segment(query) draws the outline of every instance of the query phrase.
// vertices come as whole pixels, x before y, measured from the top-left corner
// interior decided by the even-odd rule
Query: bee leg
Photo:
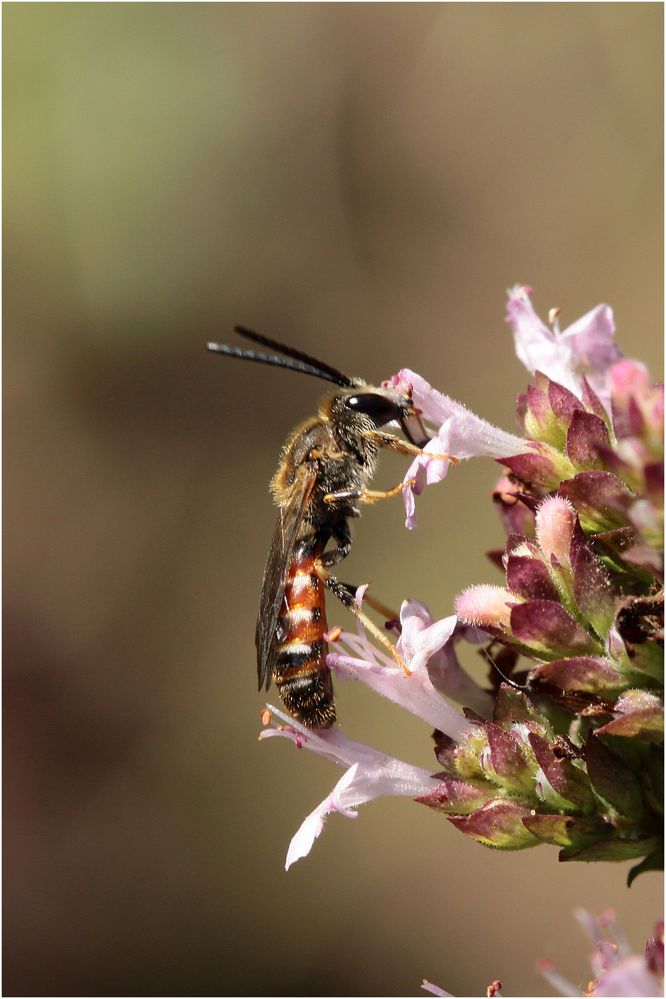
[[[368,438],[380,447],[386,447],[395,451],[401,454],[415,456],[423,454],[423,449],[394,435],[376,430],[363,431],[363,436]],[[444,453],[442,454],[431,454],[430,457],[444,460],[448,460],[455,465],[459,459],[452,455]]]
[[[379,491],[369,490],[365,490],[361,497],[362,502],[370,504],[402,494],[403,490],[408,487],[415,485],[416,479],[411,479],[401,482],[396,486],[391,489]]]
[[[387,623],[399,621],[399,614],[395,611],[374,597],[366,591],[363,598],[365,603],[382,616]],[[341,583],[354,598],[358,587],[348,583]]]
[[[407,487],[415,484],[416,479],[410,479],[400,483],[392,489],[379,491],[369,490],[365,489],[361,490],[342,490],[326,494],[323,499],[327,504],[332,505],[340,501],[357,500],[361,502],[371,504],[399,495]]]
[[[345,558],[351,547],[351,533],[346,522],[337,527],[334,536],[339,543],[338,547],[322,554],[315,561],[315,571],[324,584],[334,593],[344,606],[348,608],[361,622],[366,630],[387,650],[407,676],[411,675],[409,669],[394,645],[380,628],[359,608],[356,602],[355,594],[348,585],[341,582],[330,573],[329,569]]]
[[[406,676],[410,676],[411,672],[393,643],[388,638],[385,634],[357,605],[354,595],[346,584],[342,583],[335,577],[331,575],[322,566],[323,576],[320,571],[319,566],[315,563],[315,569],[326,586],[334,593],[347,609],[351,611],[361,622],[366,631],[370,633],[389,653],[403,671]]]

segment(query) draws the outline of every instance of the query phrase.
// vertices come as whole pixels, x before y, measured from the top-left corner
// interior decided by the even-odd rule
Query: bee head
[[[360,382],[353,389],[337,395],[328,401],[328,412],[321,414],[328,416],[340,429],[344,428],[354,433],[377,429],[393,424],[399,425],[408,440],[418,447],[423,447],[429,439],[418,412],[415,408],[410,395],[391,387],[376,387]]]

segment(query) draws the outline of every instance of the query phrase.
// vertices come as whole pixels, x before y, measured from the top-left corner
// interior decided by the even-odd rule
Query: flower
[[[653,935],[647,941],[642,955],[632,953],[612,910],[607,910],[595,918],[585,910],[581,909],[574,913],[579,923],[594,945],[590,960],[593,976],[584,992],[557,972],[551,960],[541,959],[537,964],[537,969],[554,989],[563,996],[650,997],[663,995],[664,958],[664,925],[662,920],[655,924]],[[424,979],[421,987],[434,996],[447,996],[451,994]],[[501,996],[501,983],[495,980],[486,990],[486,996]]]
[[[397,650],[410,669],[408,677],[385,652],[377,649],[370,641],[360,623],[356,634],[343,631],[336,637],[336,648],[344,648],[353,655],[331,652],[326,663],[339,678],[358,680],[455,739],[462,737],[472,727],[441,694],[487,715],[492,709],[492,698],[461,667],[455,654],[455,643],[468,633],[469,629],[459,628],[455,614],[435,622],[425,605],[415,600],[405,600],[402,605],[397,626],[400,632]],[[357,603],[361,604],[366,587],[361,587],[357,593]]]
[[[623,356],[614,340],[615,327],[612,309],[606,304],[598,305],[560,333],[558,321],[559,310],[552,310],[553,322],[550,328],[537,316],[530,299],[531,288],[524,285],[517,285],[508,291],[507,321],[512,327],[517,356],[533,376],[539,371],[546,373],[550,378],[576,394],[582,387],[583,377],[587,374],[598,395],[604,397],[607,393],[609,368]]]
[[[407,516],[406,525],[410,529],[416,526],[414,497],[422,492],[425,485],[430,485],[443,480],[448,472],[449,462],[439,456],[450,454],[460,460],[480,456],[498,457],[521,449],[524,443],[521,439],[496,427],[472,412],[460,403],[434,389],[424,378],[409,369],[403,369],[389,381],[396,387],[410,387],[413,400],[427,426],[435,424],[436,432],[424,449],[423,453],[415,458],[404,477],[405,487],[403,494]]]
[[[663,995],[664,954],[663,933],[663,920],[655,924],[654,935],[647,941],[642,955],[632,953],[611,909],[595,917],[582,908],[575,913],[577,920],[594,945],[590,960],[593,977],[584,993],[557,973],[552,963],[546,960],[539,961],[538,968],[551,986],[564,996],[649,997]]]
[[[555,421],[565,407],[587,396],[596,415],[610,413],[610,385],[617,375],[611,367],[623,356],[614,340],[615,328],[612,309],[600,304],[560,333],[556,317],[551,329],[538,317],[531,303],[529,286],[517,285],[508,292],[507,320],[512,326],[517,355],[529,372],[538,379],[532,394],[532,407],[537,409],[536,419]],[[519,438],[496,427],[467,409],[464,405],[437,391],[422,377],[409,369],[403,369],[390,380],[393,385],[411,386],[413,398],[425,421],[438,428],[423,454],[413,461],[405,476],[405,501],[408,529],[416,526],[414,495],[419,495],[425,485],[441,481],[448,471],[448,463],[432,458],[437,454],[451,454],[460,459],[482,456],[500,458],[521,454],[533,470],[542,465],[552,478],[568,469],[566,461],[559,461],[532,440]],[[538,388],[539,379],[544,376],[557,386],[558,394],[554,390],[549,401]],[[658,418],[659,406],[656,398],[650,408]],[[417,480],[414,486],[409,486],[409,480]]]

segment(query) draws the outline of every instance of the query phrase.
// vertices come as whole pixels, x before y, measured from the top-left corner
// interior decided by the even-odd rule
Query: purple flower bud
[[[445,773],[435,775],[438,780],[438,784],[425,794],[418,797],[415,800],[432,808],[447,813],[465,815],[472,813],[496,795],[496,789],[487,783],[477,780],[464,780]]]
[[[664,974],[664,920],[659,920],[656,924],[654,930],[654,935],[646,941],[645,950],[645,958],[648,969],[653,974],[662,978]]]
[[[595,555],[580,525],[576,523],[570,546],[570,558],[573,574],[573,597],[580,612],[590,623],[600,637],[605,636],[614,620],[616,594],[612,587],[609,575],[602,563]]]
[[[576,470],[595,469],[603,469],[603,462],[600,454],[610,448],[610,439],[605,422],[596,415],[577,410],[573,414],[567,430],[566,445],[566,452]]]
[[[635,738],[643,741],[662,744],[664,735],[664,716],[662,700],[657,695],[644,690],[630,690],[617,699],[614,708],[617,718],[596,730],[598,735],[611,735],[627,738]]]
[[[603,657],[572,656],[536,666],[530,672],[531,681],[537,680],[566,691],[576,691],[594,694],[605,694],[610,696],[626,688],[627,681],[621,672],[616,669],[611,660]]]
[[[485,768],[490,778],[509,792],[530,797],[534,790],[534,762],[521,746],[520,742],[513,734],[494,723],[489,722],[484,726],[491,758]]]
[[[571,463],[563,454],[546,444],[542,443],[533,443],[531,449],[514,455],[496,459],[498,463],[506,467],[522,482],[528,486],[546,490],[556,489],[561,481],[570,477],[575,472]]]
[[[511,592],[525,598],[555,600],[559,599],[558,591],[545,564],[540,559],[514,555],[510,555],[506,560],[506,577],[508,586]]]
[[[538,730],[544,734],[550,734],[550,727],[545,717],[538,712],[524,693],[507,683],[501,683],[496,698],[493,720],[504,728],[520,723],[526,723],[529,730]]]
[[[449,821],[461,831],[485,845],[501,849],[523,849],[534,845],[539,841],[529,832],[522,820],[533,812],[530,809],[517,803],[498,798],[490,801],[469,816],[450,816]]]
[[[561,483],[559,490],[559,495],[569,500],[577,510],[581,524],[586,531],[605,531],[626,525],[628,510],[635,497],[615,475],[604,471],[589,471],[580,473]]]
[[[549,807],[589,814],[594,811],[595,801],[586,773],[563,755],[564,751],[557,743],[550,745],[547,740],[535,733],[529,733],[528,740],[547,783],[539,784],[539,796]]]
[[[592,638],[564,609],[559,603],[551,600],[530,600],[512,607],[510,618],[510,633],[525,645],[542,652],[558,656],[594,654],[599,651],[598,645]]]
[[[525,817],[523,821],[527,829],[541,841],[564,848],[580,848],[587,844],[596,840],[604,833],[604,826],[599,820],[569,815],[536,813]]]

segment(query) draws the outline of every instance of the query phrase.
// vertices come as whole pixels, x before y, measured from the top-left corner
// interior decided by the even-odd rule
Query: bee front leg
[[[424,449],[417,446],[394,435],[376,430],[363,431],[363,436],[368,438],[380,447],[385,447],[395,451],[398,453],[410,456],[417,456],[424,453]],[[458,458],[449,454],[430,454],[428,451],[429,456],[436,459],[447,460],[454,464],[458,463]]]
[[[391,489],[379,491],[365,489],[361,490],[343,490],[329,493],[324,496],[324,501],[328,504],[332,506],[339,502],[352,500],[359,501],[363,503],[372,504],[395,496],[401,494],[406,487],[415,485],[416,479],[410,479],[400,483]]]

